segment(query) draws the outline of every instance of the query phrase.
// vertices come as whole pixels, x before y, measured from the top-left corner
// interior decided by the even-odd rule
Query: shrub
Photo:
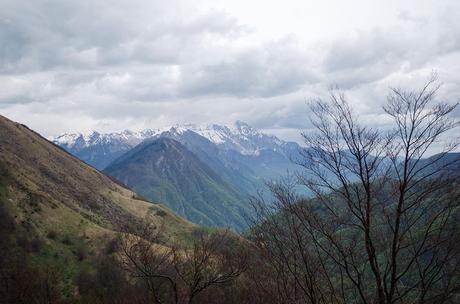
[[[56,239],[57,235],[57,233],[53,230],[49,231],[47,234],[47,238],[52,239],[52,240]]]
[[[157,212],[156,210],[156,215],[162,217],[164,217],[168,214],[166,212],[162,210],[158,210]]]
[[[78,260],[78,261],[82,261],[87,257],[88,253],[87,247],[85,243],[82,242],[77,245],[75,250],[75,254]]]
[[[114,253],[118,251],[119,243],[117,242],[119,242],[118,238],[114,237],[115,238],[111,238],[106,244],[104,252],[108,255]]]
[[[67,235],[63,237],[62,242],[63,244],[67,245],[71,245],[73,243],[72,240],[69,235]]]

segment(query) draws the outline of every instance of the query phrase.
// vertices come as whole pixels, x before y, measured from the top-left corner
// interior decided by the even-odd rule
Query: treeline
[[[251,199],[255,210],[250,231],[243,237],[228,231],[198,231],[182,242],[167,240],[161,225],[146,225],[121,231],[117,236],[106,240],[105,248],[93,255],[87,255],[84,250],[75,250],[76,259],[88,261],[72,279],[73,290],[62,291],[61,270],[28,261],[28,253],[41,250],[40,243],[31,236],[18,237],[14,221],[5,210],[0,209],[0,259],[0,299],[5,303],[291,303],[325,304],[460,303],[460,232],[458,227],[460,195],[458,170],[460,166],[458,157],[446,162],[445,154],[459,147],[450,135],[460,124],[449,116],[457,106],[434,102],[439,87],[434,77],[418,92],[393,89],[384,108],[386,118],[394,120],[391,130],[364,126],[343,95],[332,91],[329,100],[318,100],[311,103],[313,132],[303,134],[307,146],[298,162],[304,169],[301,175],[267,184],[272,193],[270,200],[263,196]],[[435,145],[438,150],[441,142],[445,148],[441,153],[426,159],[427,154]],[[312,195],[309,199],[297,194],[298,185],[303,185]],[[13,255],[10,248],[17,248]]]

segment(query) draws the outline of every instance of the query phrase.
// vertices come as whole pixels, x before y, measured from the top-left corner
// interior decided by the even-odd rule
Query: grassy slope
[[[73,291],[73,281],[78,271],[85,267],[90,267],[89,259],[80,259],[79,255],[94,255],[103,249],[108,240],[115,236],[116,231],[126,226],[148,222],[164,225],[169,240],[187,240],[192,232],[199,228],[160,205],[137,199],[133,192],[115,183],[108,177],[82,162],[27,128],[0,116],[0,203],[14,218],[16,225],[14,234],[18,247],[27,247],[34,263],[48,265],[64,270],[62,283],[69,296]],[[26,243],[31,239],[40,241],[39,246]]]

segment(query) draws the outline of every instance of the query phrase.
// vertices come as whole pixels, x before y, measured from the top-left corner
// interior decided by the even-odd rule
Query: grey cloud
[[[270,97],[282,95],[297,91],[303,86],[317,81],[317,77],[309,67],[309,61],[291,39],[285,39],[280,41],[238,53],[230,58],[208,65],[198,65],[186,66],[182,72],[181,87],[182,94],[191,96],[212,95],[247,97]]]
[[[460,20],[450,11],[446,9],[433,14],[432,19],[413,17],[403,13],[400,17],[403,23],[385,28],[376,28],[369,30],[363,30],[351,36],[342,38],[331,43],[323,62],[324,73],[345,88],[350,88],[357,85],[363,85],[370,82],[381,80],[393,73],[402,71],[406,73],[419,69],[447,54],[460,51]]]
[[[0,69],[6,72],[29,71],[53,68],[57,66],[65,66],[73,68],[85,68],[103,65],[125,64],[131,62],[141,62],[149,64],[170,64],[179,62],[183,52],[187,52],[193,45],[200,47],[203,43],[202,39],[206,35],[228,36],[228,40],[245,32],[245,28],[237,24],[236,19],[225,14],[217,12],[200,15],[179,15],[170,4],[157,1],[135,1],[131,3],[124,1],[114,1],[109,4],[102,1],[38,1],[29,2],[13,0],[7,0],[0,13],[0,36],[1,54]]]
[[[194,10],[196,3],[183,0],[159,1],[141,0],[125,1],[33,0],[2,0],[0,15],[0,109],[2,113],[25,122],[34,122],[31,126],[47,132],[56,132],[60,125],[77,128],[124,128],[158,126],[179,122],[207,122],[226,123],[241,119],[263,129],[272,129],[291,134],[292,130],[308,128],[308,109],[304,100],[323,95],[330,84],[337,84],[343,89],[347,89],[347,95],[369,122],[378,118],[379,106],[384,100],[389,86],[396,85],[406,78],[416,79],[406,85],[410,87],[433,69],[439,69],[441,80],[447,82],[445,96],[458,99],[460,70],[454,66],[460,59],[460,21],[454,8],[433,11],[433,15],[421,18],[415,12],[401,14],[397,23],[373,29],[363,29],[355,35],[343,35],[338,38],[325,37],[318,45],[305,46],[294,36],[251,44],[253,30],[225,12]]]
[[[416,41],[400,41],[400,38],[396,38],[397,35],[389,31],[384,31],[379,29],[375,29],[369,32],[364,32],[350,39],[342,39],[333,43],[324,61],[324,73],[343,88],[350,88],[357,85],[361,85],[381,79],[405,66],[411,69],[415,68],[415,59],[412,55],[415,50]]]

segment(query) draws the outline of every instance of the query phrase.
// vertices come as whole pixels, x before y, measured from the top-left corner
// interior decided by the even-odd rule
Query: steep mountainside
[[[203,161],[196,156],[183,145],[177,141],[166,137],[148,140],[137,146],[113,162],[106,168],[105,172],[147,198],[156,201],[161,201],[181,215],[196,223],[209,226],[226,226],[241,229],[245,227],[244,216],[250,209],[246,201],[240,193]]]
[[[208,139],[191,130],[179,130],[175,127],[154,137],[155,138],[170,138],[182,143],[185,147],[216,172],[224,179],[242,193],[252,193],[260,186],[258,177],[256,172],[250,168],[247,164],[238,159],[243,158],[252,157],[243,155],[236,151],[231,151],[223,150]]]
[[[195,226],[162,206],[137,199],[135,193],[117,184],[108,177],[82,162],[26,127],[0,116],[0,190],[2,204],[15,216],[17,222],[39,236],[44,237],[50,233],[60,233],[87,237],[89,242],[96,242],[102,236],[130,225],[147,221],[155,223],[162,222],[171,237],[179,237],[190,232]]]
[[[252,194],[263,187],[265,181],[285,175],[287,171],[295,171],[299,168],[293,163],[291,158],[298,158],[300,146],[292,142],[284,142],[275,137],[261,133],[242,122],[236,122],[232,128],[214,125],[203,128],[192,126],[188,128],[174,127],[155,136],[156,137],[167,137],[175,139],[183,144],[198,157],[205,162],[241,191]]]

